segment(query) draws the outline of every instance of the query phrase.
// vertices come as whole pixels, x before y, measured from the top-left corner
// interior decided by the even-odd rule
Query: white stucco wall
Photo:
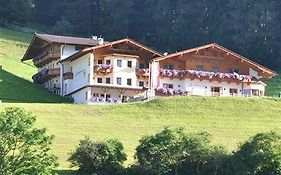
[[[75,50],[75,46],[71,45],[61,45],[61,60],[62,60],[72,55],[78,51]]]
[[[160,81],[160,87],[163,87],[163,84],[173,84],[173,88],[176,90],[185,90],[189,92],[190,92],[191,95],[206,96],[210,96],[212,95],[211,90],[212,87],[220,87],[221,89],[220,97],[221,96],[230,96],[231,94],[229,92],[230,89],[237,89],[238,91],[238,95],[242,95],[242,83],[236,84],[238,83],[232,83],[213,81],[211,82],[207,80],[200,81],[195,79],[196,80],[187,79],[181,80],[177,79],[161,78]]]
[[[64,94],[68,94],[74,91],[87,85],[91,85],[91,76],[93,68],[91,60],[92,56],[92,53],[89,53],[83,56],[78,59],[74,60],[73,62],[69,62],[64,64],[65,68],[64,67],[65,71],[63,72],[68,72],[70,71],[70,67],[72,67],[73,79],[71,80],[65,80],[64,83],[64,87],[65,87],[65,84],[67,84],[67,90],[64,88],[64,92]],[[89,60],[91,64],[89,66]],[[90,78],[88,78],[88,75],[90,75]]]

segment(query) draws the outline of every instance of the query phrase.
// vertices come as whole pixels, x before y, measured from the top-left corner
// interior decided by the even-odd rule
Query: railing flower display
[[[111,70],[112,69],[112,65],[106,64],[98,64],[96,70],[99,71],[104,71]]]
[[[146,74],[150,73],[149,69],[147,68],[141,68],[137,69],[137,72],[144,74]]]
[[[32,76],[32,79],[35,81],[39,80],[41,78],[46,75],[47,75],[49,70],[45,68],[46,69],[44,69],[40,71],[36,74]]]
[[[183,78],[188,75],[199,78],[206,78],[210,79],[214,78],[225,79],[225,78],[237,80],[241,81],[246,80],[248,81],[252,79],[252,77],[248,75],[241,75],[237,73],[224,73],[216,72],[218,73],[212,72],[203,71],[189,70],[173,70],[161,69],[160,71],[160,75],[164,77],[173,78],[179,78],[179,79]]]
[[[186,91],[184,90],[177,90],[170,88],[166,88],[160,87],[156,89],[156,93],[157,92],[164,95],[182,95],[189,92]]]

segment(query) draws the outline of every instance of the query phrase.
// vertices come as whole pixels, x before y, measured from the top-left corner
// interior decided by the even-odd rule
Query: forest
[[[92,35],[103,36],[107,41],[128,37],[147,45],[163,53],[166,52],[170,53],[197,46],[210,43],[215,42],[243,55],[259,63],[278,71],[281,67],[281,0],[214,0],[210,1],[206,0],[0,0],[0,25],[11,24],[15,24],[27,27],[34,27],[43,32],[56,34],[89,37]]]

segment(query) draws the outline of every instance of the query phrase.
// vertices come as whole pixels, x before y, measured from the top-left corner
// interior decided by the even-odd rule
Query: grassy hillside
[[[160,130],[165,126],[180,126],[184,127],[189,131],[207,131],[212,134],[214,143],[219,143],[224,145],[230,150],[235,149],[238,142],[245,140],[250,136],[259,132],[273,130],[281,133],[281,101],[277,99],[220,98],[180,97],[154,100],[154,101],[141,103],[106,106],[89,106],[66,104],[49,104],[67,102],[63,99],[53,95],[32,83],[31,76],[36,72],[36,68],[32,66],[32,61],[25,64],[21,63],[20,60],[26,49],[31,39],[32,35],[11,31],[6,29],[0,28],[0,64],[4,69],[0,71],[0,100],[11,103],[5,103],[0,109],[1,110],[5,107],[18,106],[32,112],[37,116],[37,127],[46,127],[49,133],[55,135],[54,145],[51,150],[59,157],[60,169],[66,169],[65,174],[71,174],[67,160],[68,154],[78,143],[85,136],[89,136],[94,139],[101,139],[116,138],[121,140],[129,157],[127,164],[133,163],[134,150],[140,138],[145,135],[154,133]],[[281,90],[281,77],[267,81],[268,85],[267,90],[267,95],[277,95]]]
[[[36,68],[33,66],[31,61],[24,64],[20,60],[25,52],[32,38],[32,35],[22,33],[0,28],[0,65],[2,65],[2,71],[0,68],[0,100],[7,102],[38,102],[53,103],[68,102],[61,98],[51,94],[44,89],[32,83],[31,76],[36,72]]]
[[[214,98],[210,97],[206,98],[198,97],[176,97],[174,98],[160,99],[147,102],[132,104],[105,106],[64,105],[46,104],[6,104],[2,107],[15,106],[22,107],[38,116],[37,123],[37,127],[47,127],[49,133],[55,135],[55,139],[52,151],[59,157],[61,169],[68,169],[67,157],[69,152],[74,149],[80,139],[84,138],[84,136],[89,136],[94,139],[101,139],[116,138],[121,140],[129,157],[128,164],[133,162],[134,150],[140,138],[145,135],[154,133],[160,130],[165,126],[181,126],[185,128],[189,131],[206,131],[212,134],[214,143],[219,143],[224,145],[230,150],[235,149],[238,143],[259,132],[273,130],[281,133],[281,100],[273,99],[233,98]]]

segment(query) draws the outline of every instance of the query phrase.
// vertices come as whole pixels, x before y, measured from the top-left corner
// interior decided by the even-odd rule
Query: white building
[[[265,91],[265,84],[259,79],[274,77],[276,73],[246,58],[216,44],[211,44],[164,56],[153,50],[141,44],[129,39],[124,39],[112,42],[104,42],[102,38],[96,39],[68,37],[42,34],[36,34],[22,60],[33,59],[34,64],[38,67],[38,73],[33,76],[34,81],[53,92],[62,96],[73,98],[74,102],[83,104],[124,102],[152,98],[156,96],[187,95],[212,96],[263,96]]]

